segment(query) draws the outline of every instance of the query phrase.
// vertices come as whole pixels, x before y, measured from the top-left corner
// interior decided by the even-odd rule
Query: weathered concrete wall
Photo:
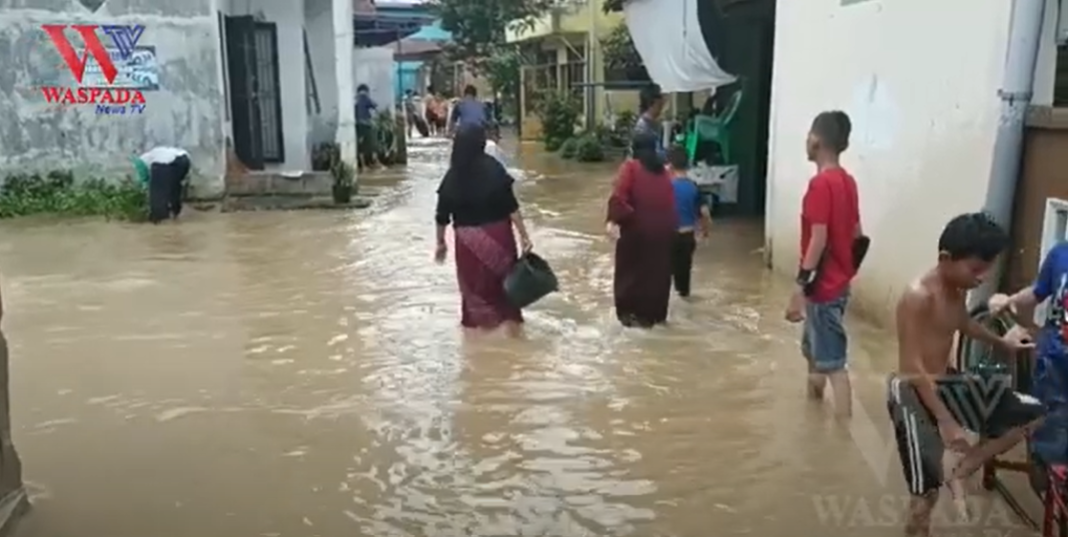
[[[309,141],[312,147],[320,143],[334,141],[337,128],[338,108],[338,90],[335,63],[332,1],[328,0],[305,0],[305,28],[307,32],[310,55],[321,109],[317,115],[313,109],[310,121]]]
[[[388,47],[355,48],[353,55],[353,73],[355,85],[364,84],[368,85],[372,97],[379,106],[379,111],[393,110],[395,105],[394,77],[396,66],[393,59],[394,50]],[[354,102],[349,106],[354,106]]]
[[[133,174],[126,157],[157,145],[177,145],[190,151],[194,164],[192,184],[196,196],[213,196],[223,191],[224,149],[221,122],[223,92],[219,76],[220,44],[214,0],[108,0],[93,13],[77,0],[0,0],[0,113],[0,173],[24,170],[72,169],[80,176]],[[138,45],[154,45],[159,66],[159,91],[145,91],[146,107],[143,114],[118,116],[96,115],[92,105],[59,107],[47,104],[41,92],[41,86],[75,86],[75,80],[40,26],[42,24],[141,24],[146,27]],[[77,51],[83,49],[79,36],[70,30],[68,36]]]

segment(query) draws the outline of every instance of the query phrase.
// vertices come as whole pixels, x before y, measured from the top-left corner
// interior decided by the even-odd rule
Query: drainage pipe
[[[1025,117],[1033,95],[1034,76],[1040,45],[1046,0],[1014,0],[1013,5],[1003,81],[998,94],[1001,104],[991,166],[991,172],[984,209],[1007,230],[1011,229],[1015,194],[1020,173],[1025,129]],[[1006,264],[1003,258],[985,284],[971,293],[969,300],[972,307],[982,304],[998,289]]]

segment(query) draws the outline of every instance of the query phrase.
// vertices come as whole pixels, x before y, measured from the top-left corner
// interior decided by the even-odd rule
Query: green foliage
[[[605,160],[605,154],[603,142],[595,133],[588,133],[578,138],[576,153],[576,159],[580,162],[601,162]]]
[[[352,165],[346,162],[342,158],[338,158],[330,165],[330,172],[333,179],[335,187],[350,188],[355,184],[355,175],[356,171]]]
[[[622,71],[630,70],[644,65],[634,43],[630,32],[626,24],[619,24],[605,37],[601,41],[605,64],[607,70]]]
[[[508,29],[530,29],[535,19],[550,11],[557,2],[553,0],[439,0],[431,5],[441,20],[441,25],[443,29],[452,33],[453,55],[463,60],[492,57],[495,46],[506,44],[506,33]]]
[[[581,103],[569,92],[549,91],[544,96],[540,104],[538,112],[542,123],[543,135],[545,146],[548,151],[557,151],[573,134],[581,113]]]
[[[75,184],[72,172],[56,170],[43,176],[39,174],[15,174],[6,176],[0,192],[0,218],[47,214],[77,216],[102,216],[110,220],[144,221],[147,216],[147,195],[143,186],[128,176],[118,183],[94,179]]]
[[[390,110],[382,110],[374,117],[374,135],[376,138],[376,158],[378,162],[384,165],[394,164],[397,150],[396,143],[396,131],[397,127],[396,120]]]
[[[626,0],[604,0],[602,8],[605,13],[609,13],[622,11],[624,4]]]
[[[313,148],[312,159],[312,167],[313,171],[326,171],[330,170],[333,163],[340,159],[340,149],[337,143],[330,142],[325,142],[317,145]]]
[[[618,148],[625,148],[629,147],[632,135],[637,118],[637,114],[631,110],[623,110],[616,114],[614,122],[610,127],[606,126],[602,126],[602,138],[609,147]]]
[[[570,137],[560,146],[560,154],[561,158],[569,160],[576,158],[578,153],[580,137]]]
[[[603,162],[606,158],[605,145],[608,141],[607,137],[611,131],[602,127],[594,130],[585,132],[567,139],[560,147],[560,157],[566,159],[581,162]]]
[[[484,75],[489,82],[494,94],[500,96],[500,104],[504,113],[513,116],[518,116],[518,97],[520,90],[520,71],[524,60],[518,45],[494,45],[492,49],[490,55],[479,61],[475,71]]]
[[[522,55],[517,45],[507,43],[506,35],[508,30],[522,31],[532,29],[535,20],[549,12],[557,4],[557,0],[438,0],[430,4],[440,18],[442,28],[452,33],[452,42],[446,48],[446,55],[450,61],[462,62],[475,73],[486,77],[495,95],[501,95],[502,112],[513,117],[518,116],[518,103],[520,72]],[[435,86],[439,92],[449,89],[435,81]]]

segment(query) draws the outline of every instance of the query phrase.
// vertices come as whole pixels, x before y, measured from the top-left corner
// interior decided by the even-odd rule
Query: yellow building
[[[604,13],[602,8],[605,0],[559,0],[558,6],[549,13],[525,25],[507,30],[507,42],[523,45],[527,52],[528,64],[521,69],[520,116],[523,139],[535,139],[541,136],[541,123],[536,113],[540,94],[547,90],[571,90],[584,104],[584,117],[591,112],[593,118],[599,118],[606,110],[606,96],[602,88],[595,86],[592,105],[586,95],[586,82],[591,79],[594,84],[603,83],[605,78],[603,59],[600,53],[600,42],[613,28],[625,22],[622,13]],[[592,63],[592,69],[588,69],[588,62]]]

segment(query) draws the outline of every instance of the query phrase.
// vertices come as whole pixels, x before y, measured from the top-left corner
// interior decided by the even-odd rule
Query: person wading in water
[[[616,316],[624,326],[651,327],[666,321],[672,280],[672,250],[678,227],[672,179],[657,148],[658,138],[649,132],[637,132],[632,143],[632,156],[620,168],[614,189],[609,200],[607,215],[609,234],[617,239],[615,251],[614,292]]]
[[[476,125],[490,130],[492,126],[492,122],[486,104],[479,100],[477,90],[473,85],[467,85],[464,90],[464,97],[456,103],[450,115],[450,134],[454,134],[459,128],[470,125]]]
[[[801,351],[808,364],[808,396],[815,401],[822,401],[827,383],[833,388],[836,414],[841,418],[852,416],[851,385],[847,368],[847,334],[843,321],[851,283],[857,272],[853,250],[854,239],[862,236],[856,180],[840,165],[840,155],[848,148],[851,124],[847,114],[837,111],[820,113],[813,122],[806,144],[808,159],[817,166],[817,173],[809,182],[802,204],[801,219],[801,258],[795,289],[784,316],[791,322],[804,322],[801,341]]]
[[[639,96],[639,106],[640,114],[635,124],[634,133],[645,133],[655,137],[656,150],[662,159],[666,159],[666,148],[663,142],[663,126],[660,119],[666,101],[658,85],[652,85],[642,89]]]
[[[1010,245],[1010,236],[985,213],[958,215],[947,224],[938,240],[936,265],[908,285],[897,302],[896,318],[899,354],[898,368],[887,380],[887,406],[894,428],[898,452],[911,500],[905,532],[909,536],[926,537],[930,535],[931,516],[943,484],[950,490],[958,514],[967,522],[969,517],[964,480],[990,460],[1024,440],[1028,432],[1040,425],[1045,410],[1040,400],[1011,390],[1011,380],[994,376],[986,378],[953,370],[951,350],[958,333],[990,346],[1011,361],[1020,351],[1033,348],[1028,330],[1017,324],[1002,338],[968,315],[966,303],[967,293],[981,284],[998,256]],[[971,446],[964,433],[966,428],[974,433],[985,432],[991,437]]]
[[[437,233],[436,262],[444,263],[447,253],[445,235],[446,227],[452,224],[455,240],[455,262],[461,297],[461,325],[468,329],[489,330],[504,326],[511,336],[520,335],[523,318],[520,310],[509,303],[504,290],[504,281],[517,262],[518,250],[513,230],[519,235],[522,251],[528,252],[533,248],[513,190],[514,180],[497,160],[485,153],[486,131],[480,124],[462,126],[455,136],[449,168],[439,187],[436,213]]]

